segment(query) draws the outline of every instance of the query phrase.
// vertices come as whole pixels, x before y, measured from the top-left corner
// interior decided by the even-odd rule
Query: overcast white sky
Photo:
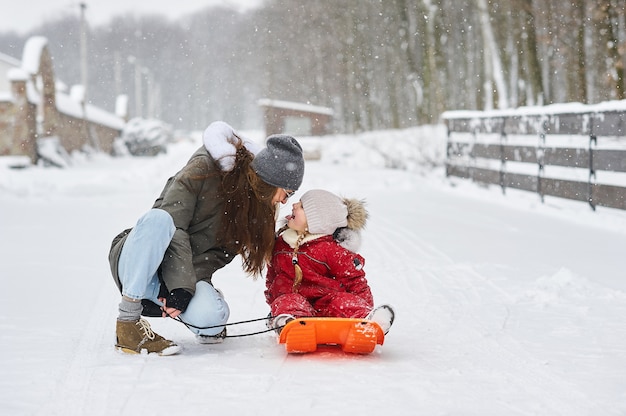
[[[170,18],[175,19],[211,5],[226,4],[236,5],[239,9],[245,9],[259,5],[264,0],[85,0],[86,7],[86,17],[89,24],[93,26],[98,26],[107,22],[114,16],[121,14],[131,13],[139,15],[144,14],[160,14]],[[0,31],[13,30],[22,34],[33,28],[46,20],[52,19],[66,15],[80,16],[80,0],[20,0],[14,1],[0,0]]]

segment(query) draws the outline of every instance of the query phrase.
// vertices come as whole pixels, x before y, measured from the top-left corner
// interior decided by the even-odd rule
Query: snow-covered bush
[[[166,153],[167,144],[173,140],[173,133],[171,127],[165,123],[159,120],[152,119],[132,118],[125,126],[122,132],[121,139],[126,146],[131,155],[138,156],[154,156],[162,153]]]

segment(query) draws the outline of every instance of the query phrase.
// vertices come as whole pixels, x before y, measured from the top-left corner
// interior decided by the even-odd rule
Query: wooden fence
[[[626,210],[626,109],[623,102],[618,102],[621,106],[588,106],[547,106],[542,114],[521,110],[482,112],[452,111],[443,114],[448,131],[446,175],[467,178],[480,183],[499,185],[504,192],[508,187],[538,193],[543,201],[545,195],[587,202],[593,209],[597,206]]]

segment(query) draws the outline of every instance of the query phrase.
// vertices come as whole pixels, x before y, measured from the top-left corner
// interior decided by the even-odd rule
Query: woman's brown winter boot
[[[137,321],[122,321],[118,320],[116,326],[116,333],[117,339],[116,348],[122,352],[134,354],[139,354],[145,351],[148,353],[156,353],[164,356],[176,354],[183,349],[173,342],[164,338],[156,333],[152,330],[148,321],[142,318]]]

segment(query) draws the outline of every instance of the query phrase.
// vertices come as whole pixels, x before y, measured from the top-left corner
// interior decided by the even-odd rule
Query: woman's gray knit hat
[[[323,190],[317,189],[308,191],[301,197],[302,206],[307,219],[308,231],[313,234],[321,234],[332,235],[337,228],[347,227],[353,230],[360,230],[365,227],[368,216],[364,201],[354,199],[342,198],[330,192]]]
[[[257,154],[252,162],[251,166],[263,181],[270,185],[288,190],[298,190],[302,182],[304,173],[304,159],[301,145],[292,136],[279,134],[269,136],[266,143],[266,147]]]

